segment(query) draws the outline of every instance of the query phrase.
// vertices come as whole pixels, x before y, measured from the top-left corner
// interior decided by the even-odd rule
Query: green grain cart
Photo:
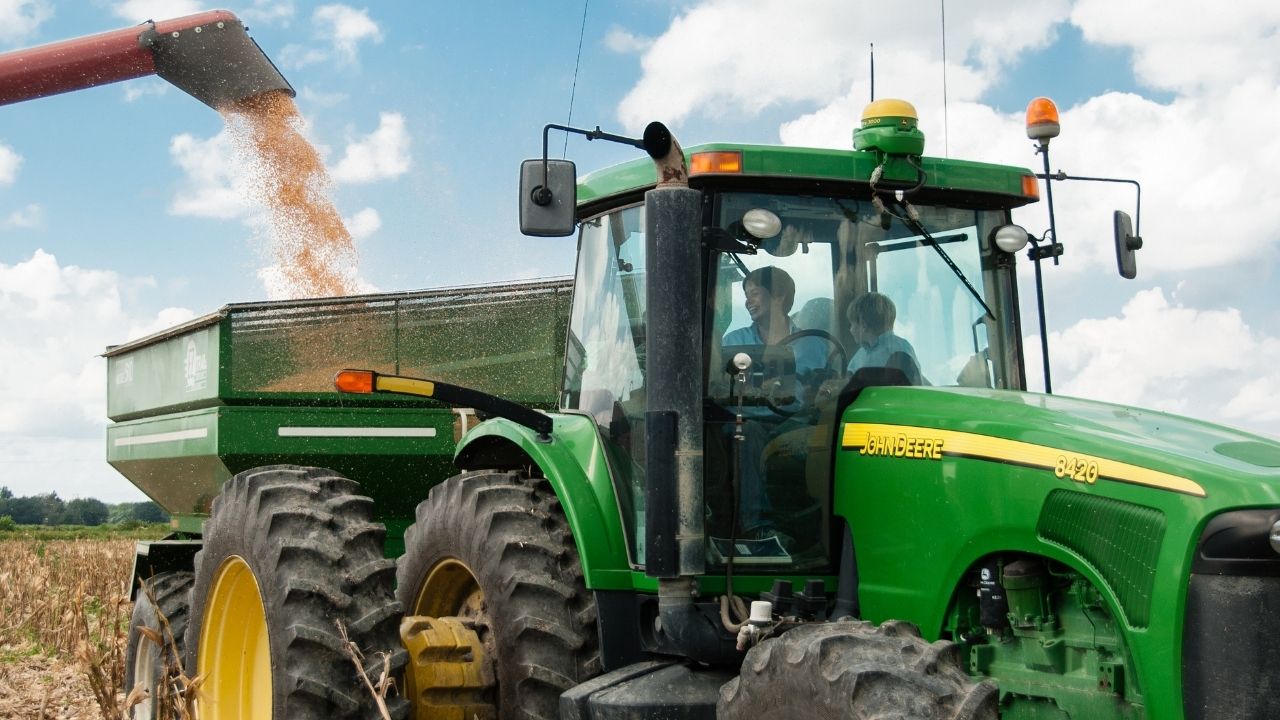
[[[169,618],[203,718],[377,718],[372,686],[384,664],[400,683],[383,701],[391,718],[1254,718],[1279,716],[1280,443],[1165,413],[1027,392],[1014,264],[1029,238],[1009,213],[1039,198],[1037,176],[1024,169],[926,156],[910,105],[884,100],[869,107],[850,151],[720,144],[683,149],[656,123],[639,141],[588,131],[587,136],[642,146],[652,157],[576,178],[571,163],[536,159],[522,168],[521,226],[532,235],[579,234],[576,277],[565,281],[316,301],[236,305],[163,334],[108,350],[110,462],[175,515],[173,538],[140,546],[134,576],[143,581],[131,634],[127,686],[142,683],[156,699],[174,679],[166,657],[140,630]],[[1124,273],[1136,244],[1120,218],[1116,248]],[[354,669],[347,639],[362,651],[367,677]]]

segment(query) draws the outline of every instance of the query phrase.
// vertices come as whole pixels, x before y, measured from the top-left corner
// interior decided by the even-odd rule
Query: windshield
[[[719,252],[713,260],[708,347],[707,485],[709,535],[718,537],[778,539],[785,551],[776,561],[801,566],[822,564],[830,558],[830,455],[835,433],[835,398],[850,376],[861,368],[887,368],[901,372],[904,384],[923,386],[1021,387],[1017,348],[1018,328],[1010,273],[996,271],[1007,256],[990,248],[987,237],[1008,218],[1003,210],[918,205],[914,222],[900,204],[883,214],[867,200],[754,193],[724,193],[717,196],[715,224],[737,240],[759,248]],[[745,355],[751,365],[747,372],[737,373],[730,360]]]
[[[994,255],[985,238],[1005,220],[1003,211],[918,205],[919,223],[937,243],[937,249],[896,215],[881,216],[868,201],[742,193],[720,195],[719,226],[742,236],[741,220],[750,210],[766,209],[780,219],[780,232],[761,242],[758,254],[720,254],[716,281],[717,307],[714,324],[722,336],[734,330],[761,326],[751,318],[743,282],[747,274],[763,267],[780,269],[795,285],[787,316],[796,329],[822,330],[837,339],[849,362],[862,350],[863,359],[874,357],[871,351],[897,337],[919,363],[919,384],[981,386],[1011,388],[1022,386],[1015,352],[989,352],[989,346],[1014,347],[1016,318],[994,269]],[[986,303],[978,302],[965,279]],[[938,248],[953,262],[947,263]]]

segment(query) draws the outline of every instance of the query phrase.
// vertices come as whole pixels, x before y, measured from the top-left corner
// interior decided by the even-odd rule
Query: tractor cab
[[[1025,387],[1013,260],[1028,238],[1010,219],[1010,209],[1035,199],[1034,177],[1019,169],[925,158],[918,168],[869,151],[837,152],[773,147],[716,145],[689,149],[690,186],[702,192],[701,276],[701,367],[681,368],[701,378],[705,554],[708,572],[722,572],[731,557],[740,574],[821,573],[835,564],[840,529],[832,526],[832,466],[841,396],[861,368],[896,370],[879,375],[897,384],[1021,389]],[[643,176],[633,163],[589,175],[578,184],[579,249],[561,411],[591,415],[599,429],[620,505],[633,566],[646,567],[646,414],[652,385],[669,381],[650,374],[645,349],[656,330],[648,319],[646,208],[635,179]]]

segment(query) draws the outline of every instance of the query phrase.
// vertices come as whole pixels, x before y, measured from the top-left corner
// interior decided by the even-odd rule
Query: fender
[[[493,468],[516,469],[535,466],[550,483],[564,510],[577,547],[587,588],[594,590],[632,590],[632,577],[618,499],[597,427],[590,417],[556,413],[553,417],[554,428],[549,441],[539,440],[535,431],[503,418],[490,419],[470,430],[459,443],[454,462],[462,470]]]
[[[203,541],[199,539],[187,539],[178,535],[171,535],[156,541],[136,541],[134,560],[128,587],[130,601],[135,601],[140,581],[165,572],[194,570],[194,556],[201,549]]]

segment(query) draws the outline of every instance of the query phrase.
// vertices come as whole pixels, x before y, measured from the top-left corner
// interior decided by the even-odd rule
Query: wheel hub
[[[416,613],[403,618],[400,628],[401,638],[410,658],[405,680],[406,694],[413,704],[416,718],[438,720],[490,720],[498,717],[496,698],[497,681],[492,660],[493,654],[481,635],[487,635],[488,619],[484,610],[484,595],[469,567],[456,559],[446,559],[432,567],[410,611]]]

